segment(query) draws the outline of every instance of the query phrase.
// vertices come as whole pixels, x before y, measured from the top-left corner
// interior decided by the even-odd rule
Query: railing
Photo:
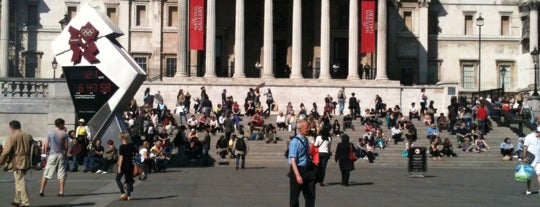
[[[51,79],[44,79],[10,78],[0,78],[0,84],[2,88],[2,97],[47,97],[49,90],[48,88],[50,83],[55,81]]]

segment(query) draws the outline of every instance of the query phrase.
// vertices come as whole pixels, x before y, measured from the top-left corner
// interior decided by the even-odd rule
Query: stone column
[[[235,78],[245,78],[245,53],[244,40],[245,42],[244,33],[244,0],[236,0],[236,4],[235,25],[235,35],[234,56],[235,60],[234,64],[235,72],[233,76]]]
[[[378,7],[377,38],[377,68],[376,80],[388,80],[386,69],[387,65],[386,52],[387,44],[386,46],[387,40],[387,0],[378,0]]]
[[[359,59],[358,61],[359,47],[359,14],[358,16],[359,11],[358,0],[350,0],[349,17],[349,46],[348,63],[349,69],[348,76],[348,80],[359,80],[358,69],[358,65]]]
[[[177,55],[177,71],[175,77],[187,77],[187,67],[186,69],[188,56],[187,43],[187,24],[188,20],[187,15],[188,12],[187,1],[178,1],[178,31],[177,36],[178,40]]]
[[[8,77],[9,73],[9,61],[8,57],[9,35],[9,0],[2,0],[1,11],[1,19],[2,23],[0,27],[0,77]]]
[[[530,3],[530,14],[529,12],[530,29],[529,36],[530,34],[530,39],[529,46],[531,52],[536,46],[539,50],[538,45],[538,37],[539,39],[538,32],[538,2],[535,1]]]
[[[298,79],[302,78],[302,72],[301,74],[302,68],[302,15],[301,0],[293,0],[293,14],[292,37],[292,65],[290,79]]]
[[[423,84],[427,83],[428,69],[428,34],[428,9],[429,5],[427,1],[420,1],[419,8],[419,35],[418,54],[419,80],[419,84]]]
[[[265,0],[264,9],[264,45],[263,53],[264,51],[264,57],[263,73],[262,78],[270,78],[274,77],[273,70],[273,14],[273,0]]]
[[[215,68],[215,45],[216,37],[215,39],[216,34],[215,29],[216,31],[216,22],[215,18],[216,13],[215,2],[217,0],[207,0],[207,25],[206,38],[206,42],[205,49],[206,47],[205,60],[205,73],[204,77],[216,77]]]
[[[320,39],[321,44],[320,53],[321,57],[320,61],[320,74],[319,79],[331,79],[330,72],[330,29],[331,31],[330,24],[330,4],[329,0],[322,0],[321,3],[321,41]]]

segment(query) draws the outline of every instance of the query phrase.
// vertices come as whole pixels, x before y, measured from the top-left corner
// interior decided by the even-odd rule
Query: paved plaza
[[[236,170],[231,166],[220,165],[211,167],[170,168],[166,173],[153,173],[149,175],[149,180],[144,182],[136,182],[131,201],[117,201],[119,192],[114,181],[114,174],[103,174],[71,173],[68,178],[65,197],[56,197],[58,186],[57,181],[50,182],[47,186],[44,197],[38,197],[39,185],[42,171],[32,171],[26,177],[32,206],[70,207],[74,206],[192,206],[197,207],[214,206],[288,206],[288,191],[287,165],[280,167],[253,167],[242,170]],[[317,186],[317,206],[446,206],[539,206],[540,196],[537,192],[538,185],[533,181],[533,194],[528,196],[524,194],[525,183],[516,182],[513,177],[513,169],[455,169],[441,168],[429,169],[426,178],[410,178],[405,168],[390,168],[372,167],[360,160],[356,165],[357,169],[351,173],[351,187],[341,187],[339,168],[329,167],[326,181],[328,185],[324,187]],[[12,175],[6,172],[0,172],[0,206],[7,206],[13,197],[13,182]]]

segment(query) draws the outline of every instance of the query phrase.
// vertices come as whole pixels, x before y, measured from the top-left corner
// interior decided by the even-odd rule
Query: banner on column
[[[375,6],[375,1],[371,0],[365,0],[361,2],[361,26],[361,43],[360,47],[361,49],[360,53],[371,53],[375,52],[375,17],[376,13]]]
[[[204,50],[204,34],[205,30],[204,29],[205,15],[204,0],[190,0],[190,8],[189,29],[190,27],[189,33],[189,48],[192,50]]]

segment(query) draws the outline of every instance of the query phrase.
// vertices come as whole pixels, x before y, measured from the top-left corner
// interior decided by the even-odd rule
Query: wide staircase
[[[510,137],[517,148],[518,136],[507,127],[498,127],[493,121],[493,128],[485,137],[490,149],[486,152],[479,153],[473,152],[464,152],[457,146],[455,135],[451,135],[446,131],[441,132],[441,139],[448,138],[451,140],[454,146],[454,151],[459,157],[443,157],[442,160],[433,160],[428,153],[428,169],[432,167],[439,168],[513,168],[517,161],[503,161],[500,152],[499,146],[505,137]],[[284,154],[287,147],[286,142],[293,133],[288,131],[278,131],[277,135],[280,139],[277,144],[271,143],[267,143],[260,140],[252,140],[248,141],[249,151],[246,157],[246,167],[287,167],[288,164]],[[407,165],[408,159],[402,157],[402,153],[405,148],[405,142],[400,142],[395,146],[392,138],[385,149],[375,149],[378,155],[373,163],[369,163],[367,159],[359,159],[355,164],[359,168],[371,167],[379,167],[400,168],[407,169]],[[418,131],[418,139],[413,146],[423,146],[429,148],[429,141],[426,137],[427,126],[416,120],[412,120]],[[234,159],[228,159],[222,160],[216,155],[215,144],[220,135],[218,132],[217,136],[213,136],[210,154],[216,161],[214,167],[225,167],[229,165],[234,165]],[[366,132],[358,119],[352,122],[356,129],[355,131],[348,129],[344,132],[350,136],[352,142],[356,144],[358,139]],[[342,140],[338,137],[333,137],[332,144],[332,151],[335,152],[336,145]],[[275,126],[276,115],[272,115],[265,120],[265,124],[271,123]],[[391,132],[386,126],[383,126],[384,136],[391,139]],[[332,156],[327,167],[339,167]],[[342,117],[334,116],[334,119],[339,119],[340,123],[342,122]],[[246,121],[250,119],[244,117],[243,124],[247,126]]]

